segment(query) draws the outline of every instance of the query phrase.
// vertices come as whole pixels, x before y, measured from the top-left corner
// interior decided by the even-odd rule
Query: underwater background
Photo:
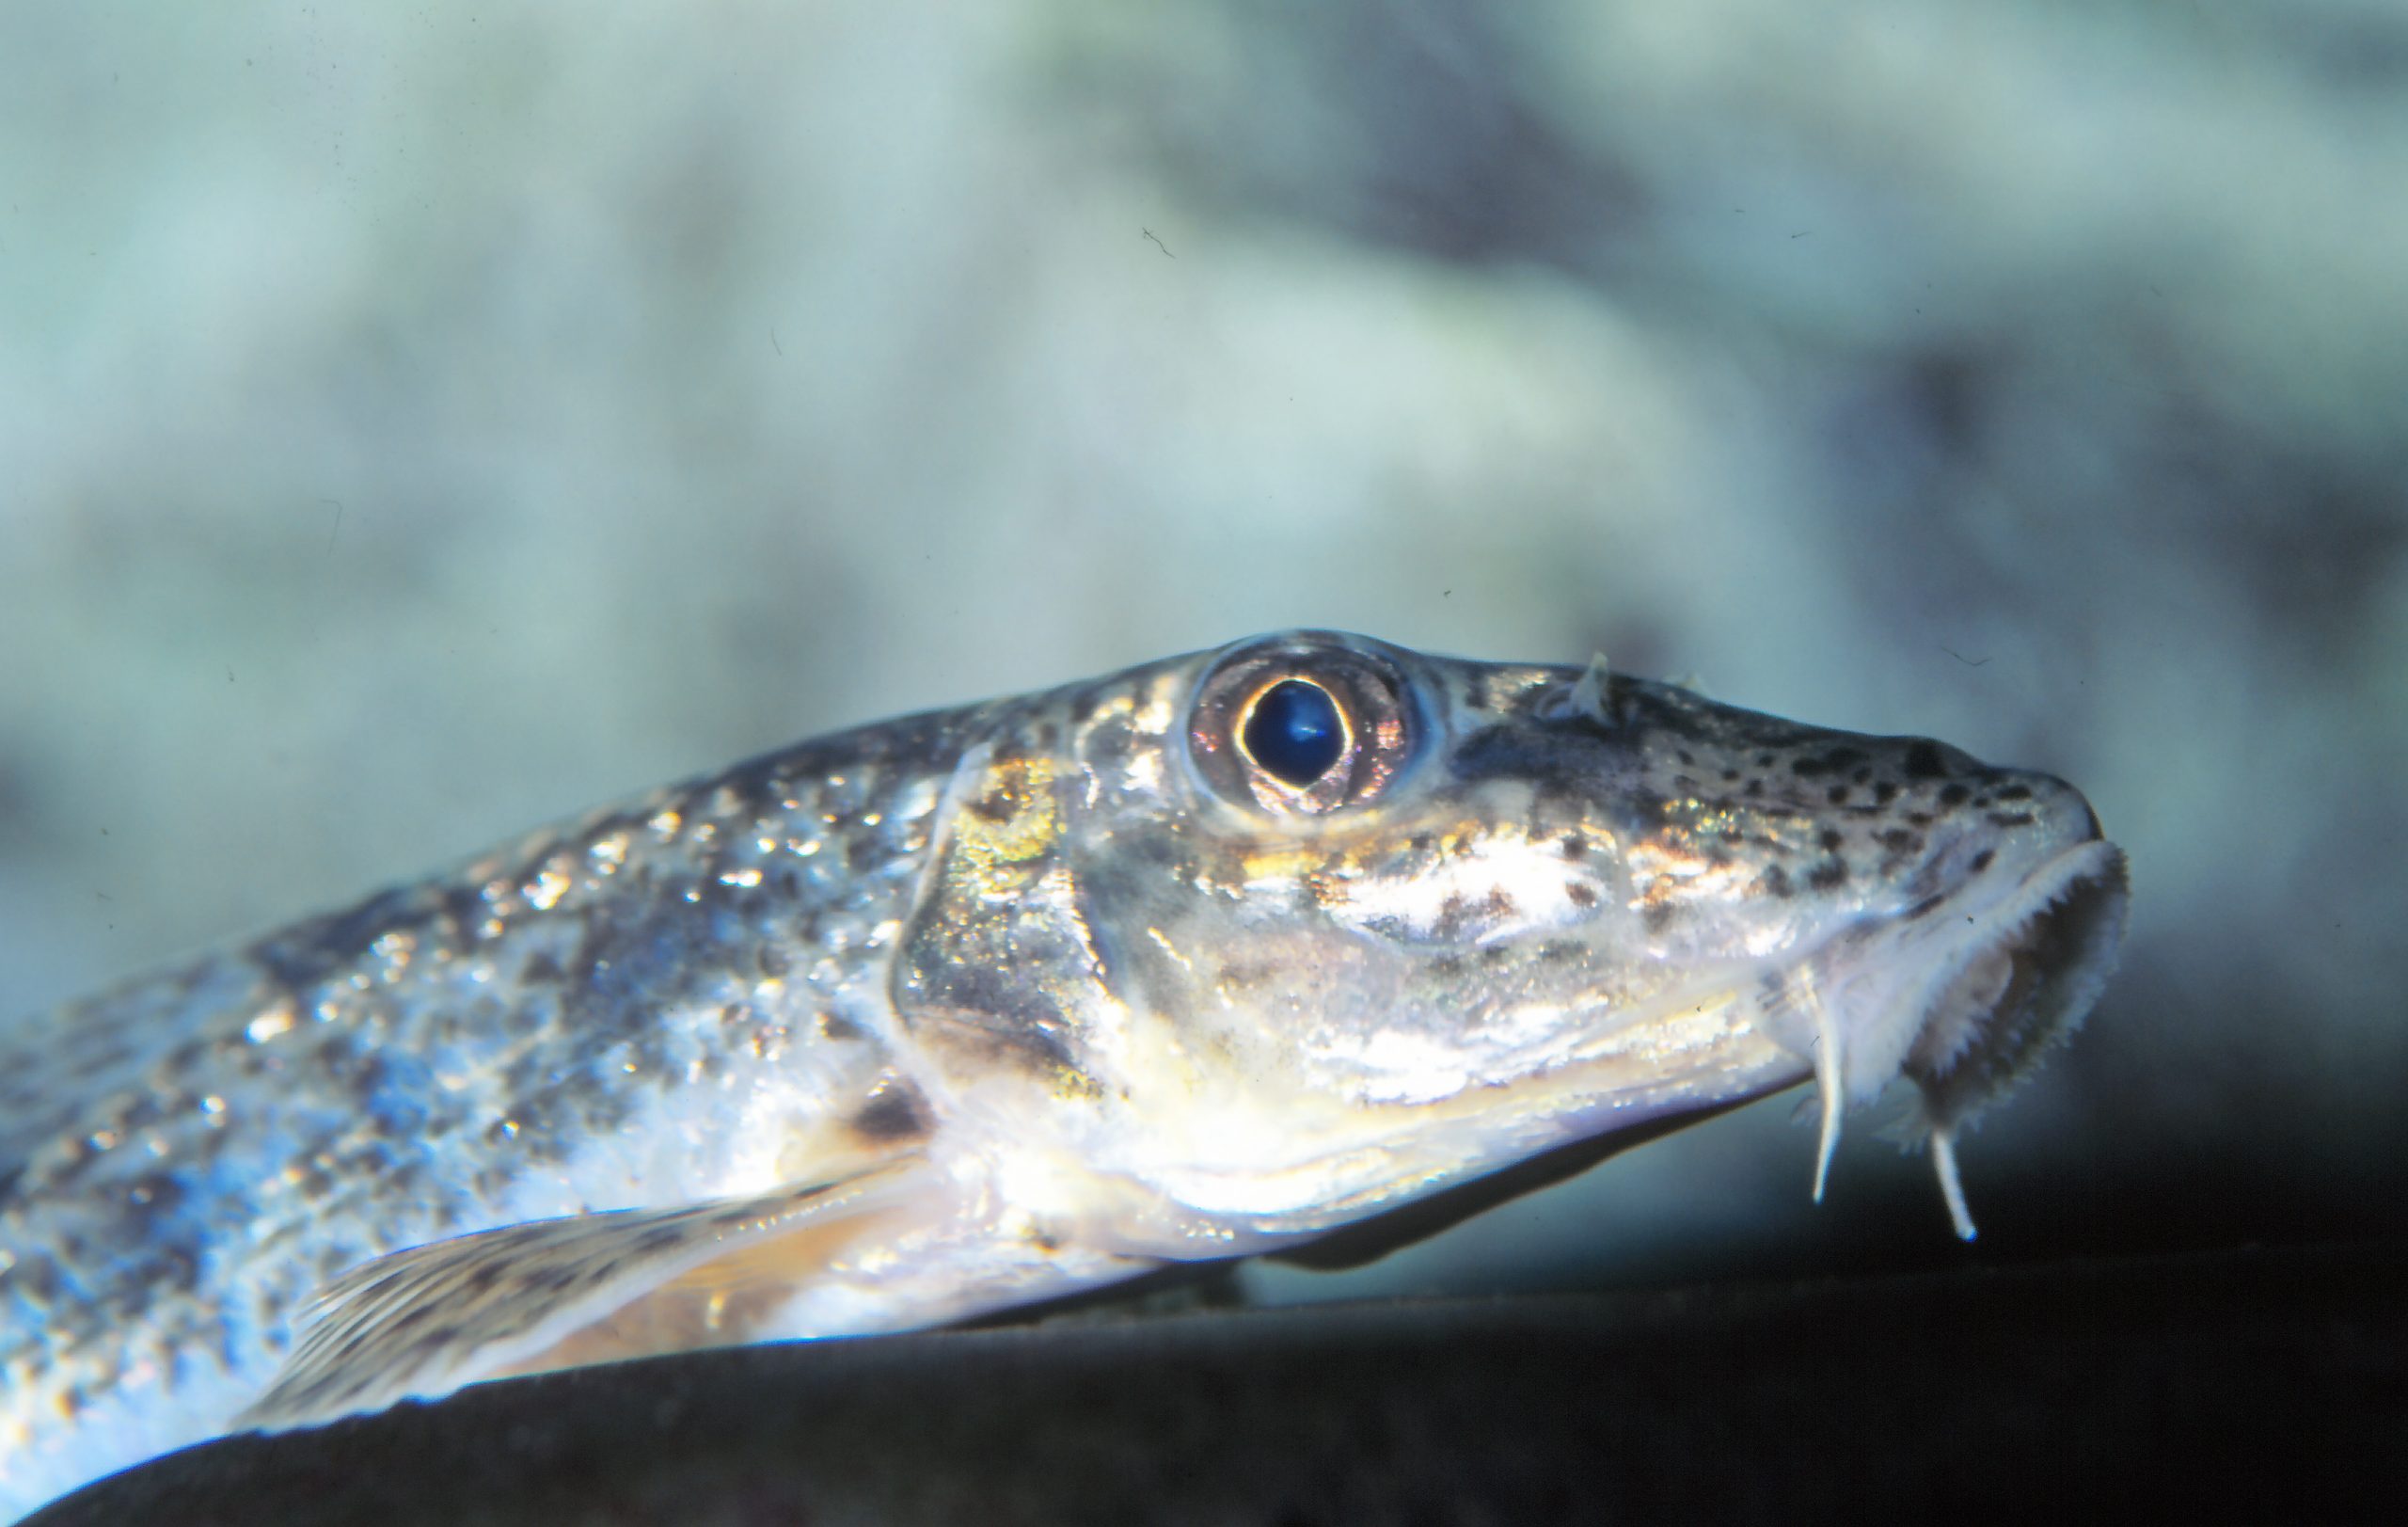
[[[1961,1148],[1981,1242],[1957,1247],[1926,1171],[1854,1116],[1825,1206],[1806,1201],[1814,1138],[1784,1096],[1651,1145],[1354,1274],[1249,1269],[1256,1296],[1553,1287],[2310,1239],[2408,1227],[2408,11],[2381,0],[1828,0],[1485,6],[1421,0],[628,5],[507,12],[467,6],[99,8],[24,0],[0,10],[0,1014],[29,1012],[202,946],[341,903],[589,805],[843,724],[1053,683],[1291,624],[1336,627],[1465,657],[1609,662],[1804,722],[1941,740],[2076,782],[2132,859],[2133,919],[2122,974],[2083,1032]]]

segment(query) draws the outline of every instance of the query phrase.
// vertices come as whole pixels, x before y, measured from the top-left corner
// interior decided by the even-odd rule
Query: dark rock
[[[2209,1507],[2218,1519],[2329,1519],[2408,1486],[2408,1246],[2385,1242],[1776,1285],[1244,1312],[956,1331],[705,1353],[505,1382],[306,1433],[238,1438],[191,1449],[97,1484],[31,1519],[40,1527],[159,1523],[471,1527],[475,1524],[741,1524],[1116,1522],[1314,1524],[1848,1519],[1886,1523],[2077,1508],[2086,1515]]]

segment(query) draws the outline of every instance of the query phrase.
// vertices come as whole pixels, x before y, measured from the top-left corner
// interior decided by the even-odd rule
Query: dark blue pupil
[[[1337,706],[1329,694],[1318,686],[1290,679],[1273,686],[1257,700],[1243,728],[1245,750],[1262,769],[1292,787],[1306,787],[1325,774],[1343,751],[1343,728]]]

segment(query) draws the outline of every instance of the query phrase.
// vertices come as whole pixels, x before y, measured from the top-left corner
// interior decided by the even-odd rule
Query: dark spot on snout
[[[1785,868],[1778,864],[1766,868],[1760,879],[1760,887],[1766,895],[1785,899],[1795,895],[1795,887]]]
[[[1818,835],[1818,841],[1822,849],[1828,853],[1837,855],[1846,841],[1841,832],[1832,828],[1824,828]]]
[[[1971,872],[1979,873],[1987,869],[1994,859],[1994,851],[1986,849],[1974,856],[1970,865]]]
[[[1933,895],[1917,902],[1901,915],[1902,920],[1909,921],[1918,919],[1927,915],[1941,905],[1945,897]]]
[[[2000,803],[2009,803],[2028,800],[2032,798],[2032,792],[2026,786],[2015,785],[1999,789],[1993,798]]]
[[[1457,745],[1448,763],[1455,778],[1469,783],[1491,778],[1509,778],[1529,783],[1543,794],[1587,798],[1599,778],[1606,776],[1629,757],[1625,740],[1600,736],[1585,718],[1570,717],[1534,724],[1499,724],[1473,733]]]
[[[1953,783],[1943,787],[1940,792],[1938,798],[1939,803],[1944,807],[1954,807],[1961,804],[1969,798],[1970,792],[1967,787],[1959,783]]]
[[[1599,899],[1597,892],[1586,883],[1575,881],[1566,883],[1565,896],[1571,903],[1584,910],[1594,908],[1598,904]]]
[[[1634,793],[1623,799],[1619,814],[1625,825],[1639,832],[1651,833],[1661,829],[1669,820],[1671,814],[1671,802],[1664,796]]]
[[[852,1041],[863,1037],[863,1032],[857,1023],[832,1010],[820,1013],[818,1025],[822,1036],[832,1041]]]
[[[1792,763],[1793,772],[1801,777],[1813,777],[1830,772],[1844,771],[1864,761],[1865,756],[1861,750],[1842,745],[1818,756],[1798,758]]]
[[[1816,890],[1830,890],[1846,883],[1849,877],[1849,871],[1844,861],[1835,857],[1820,862],[1809,871],[1807,879],[1810,887]]]
[[[2030,825],[2036,819],[2031,813],[2010,813],[1991,812],[1988,819],[1991,824],[2003,828],[2011,828]]]

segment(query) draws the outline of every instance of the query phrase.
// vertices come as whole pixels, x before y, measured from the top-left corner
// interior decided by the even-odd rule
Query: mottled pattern
[[[758,758],[56,1015],[31,1031],[70,1041],[6,1056],[12,1124],[0,1204],[0,1504],[26,1503],[104,1467],[256,1417],[295,1424],[503,1371],[708,1342],[895,1329],[1022,1303],[1188,1259],[1282,1248],[1571,1141],[1821,1077],[1830,1150],[1841,1108],[1902,1075],[1917,1084],[1961,1228],[1949,1137],[2087,1010],[2121,930],[2121,864],[2077,792],[2049,776],[1989,769],[1932,741],[1823,732],[1597,670],[1446,661],[1334,633],[1296,632],[1038,694],[869,727]],[[1322,689],[1343,719],[1341,750],[1314,780],[1267,772],[1242,741],[1253,701],[1289,682]],[[831,1182],[889,1166],[875,1204],[788,1235]],[[270,1392],[298,1326],[307,1344]]]
[[[8,1501],[25,1456],[101,1402],[235,1376],[261,1383],[312,1289],[369,1257],[536,1215],[655,1203],[750,1186],[724,1139],[626,1143],[619,1133],[673,1092],[739,1125],[765,1097],[833,1111],[861,1105],[885,1071],[867,952],[884,943],[907,905],[936,794],[963,719],[938,715],[799,746],[542,835],[458,870],[62,1010],[0,1056],[9,1129],[0,1180],[0,1501]]]

